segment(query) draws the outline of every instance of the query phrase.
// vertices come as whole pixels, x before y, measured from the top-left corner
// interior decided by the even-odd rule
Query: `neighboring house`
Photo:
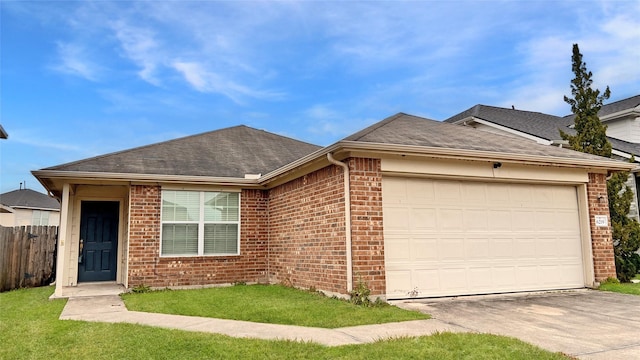
[[[399,113],[324,148],[244,126],[233,127],[38,170],[33,173],[43,186],[62,200],[55,296],[64,296],[67,287],[90,281],[114,281],[127,287],[143,285],[155,287],[203,286],[237,282],[284,283],[346,296],[359,280],[366,282],[374,296],[393,298],[446,296],[589,287],[615,274],[605,181],[611,171],[631,170],[631,164]]]
[[[37,226],[41,225],[58,226],[60,217],[60,205],[57,200],[44,194],[28,189],[20,189],[0,194],[0,226],[8,227],[33,225]]]
[[[0,123],[0,139],[6,139],[8,138],[8,134],[2,126]]]
[[[542,113],[503,108],[484,105],[477,105],[444,121],[450,123],[472,127],[489,132],[529,139],[545,145],[566,146],[568,142],[561,139],[559,129],[574,136],[575,132],[572,128],[574,121],[574,115],[559,117]],[[607,125],[607,134],[612,147],[612,154],[614,158],[627,161],[634,157],[636,167],[632,170],[627,184],[634,192],[634,200],[631,206],[629,216],[640,221],[640,213],[638,204],[640,203],[640,95],[604,105],[599,113],[601,121]]]

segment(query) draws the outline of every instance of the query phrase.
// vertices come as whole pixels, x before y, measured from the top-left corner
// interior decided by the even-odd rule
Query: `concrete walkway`
[[[131,323],[173,329],[220,334],[243,338],[253,338],[273,340],[292,340],[310,342],[331,346],[368,343],[384,339],[400,337],[430,335],[436,332],[453,332],[464,331],[461,327],[450,325],[436,319],[401,322],[330,329],[296,326],[258,323],[232,320],[128,311],[120,297],[116,295],[70,297],[60,317],[61,320],[73,320],[115,323]]]

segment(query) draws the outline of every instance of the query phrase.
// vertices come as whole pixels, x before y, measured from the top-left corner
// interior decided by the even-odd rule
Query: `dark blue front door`
[[[78,282],[107,281],[112,281],[116,279],[116,267],[118,231],[119,207],[119,202],[99,201],[82,201],[81,208],[80,240],[78,276]]]

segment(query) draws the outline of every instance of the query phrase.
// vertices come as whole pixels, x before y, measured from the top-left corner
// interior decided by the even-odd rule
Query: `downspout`
[[[350,178],[348,165],[334,159],[331,153],[327,153],[327,159],[332,164],[342,167],[344,171],[344,184],[345,216],[345,230],[346,250],[347,284],[347,291],[350,292],[353,290],[353,281],[352,248],[351,225],[350,192]]]

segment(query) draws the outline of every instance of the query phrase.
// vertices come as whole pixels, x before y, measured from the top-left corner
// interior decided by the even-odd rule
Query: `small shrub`
[[[235,281],[234,283],[233,281],[233,286],[245,286],[248,284],[244,281]]]
[[[152,289],[148,286],[144,284],[139,284],[131,289],[131,292],[134,293],[147,293],[152,291]]]
[[[356,286],[350,293],[350,302],[356,305],[368,307],[371,302],[369,298],[370,290],[366,282],[365,282],[360,278]]]
[[[611,277],[609,277],[601,283],[601,285],[608,284],[619,284],[620,282],[617,278]]]

